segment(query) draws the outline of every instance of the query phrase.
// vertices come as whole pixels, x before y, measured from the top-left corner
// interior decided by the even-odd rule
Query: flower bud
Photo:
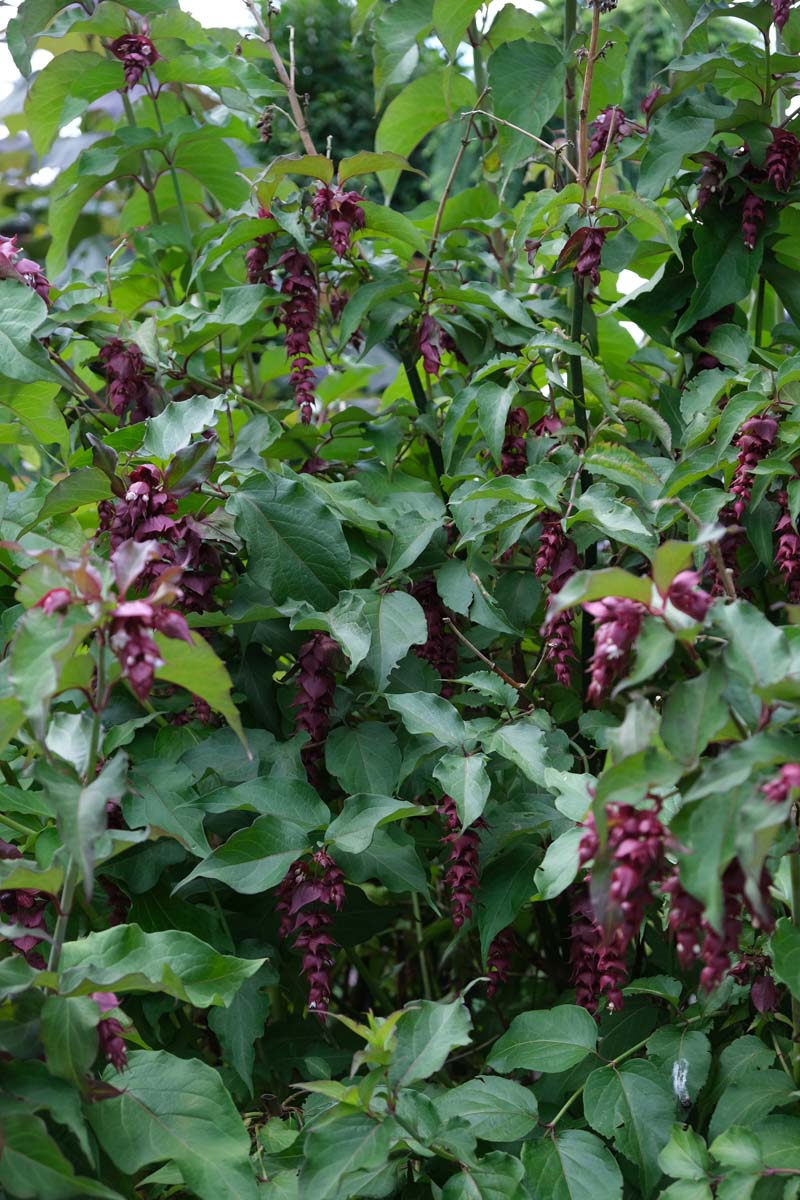
[[[765,164],[768,179],[778,191],[787,192],[795,180],[800,159],[800,140],[788,130],[777,128],[772,128],[772,144],[766,149]]]
[[[587,699],[594,704],[600,703],[617,680],[623,677],[627,669],[636,639],[639,633],[645,610],[643,605],[627,598],[609,597],[600,601],[588,603],[582,607],[595,618],[594,649],[590,665],[590,682],[587,692]]]

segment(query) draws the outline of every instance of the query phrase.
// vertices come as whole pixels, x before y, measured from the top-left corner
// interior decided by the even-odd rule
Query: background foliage
[[[29,1197],[512,1200],[784,1198],[800,1195],[800,743],[800,424],[800,269],[797,14],[786,1],[547,4],[539,14],[464,0],[299,0],[276,13],[254,5],[248,31],[206,30],[169,0],[23,1],[6,34],[24,83],[6,104],[0,248],[0,625],[0,888],[0,1194]]]

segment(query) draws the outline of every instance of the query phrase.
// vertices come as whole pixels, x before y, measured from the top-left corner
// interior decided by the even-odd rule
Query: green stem
[[[141,172],[152,222],[156,228],[161,225],[161,219],[155,196],[155,183],[146,154],[146,151],[142,150],[140,158],[141,164]],[[121,93],[125,112],[128,123],[131,128],[138,128],[134,111],[127,93],[124,89]],[[164,274],[164,281],[165,292],[168,303],[174,307],[176,300],[170,276]]]
[[[564,13],[564,51],[568,64],[565,80],[565,101],[564,105],[565,135],[568,143],[567,156],[572,165],[577,167],[577,114],[576,75],[572,50],[572,44],[577,28],[577,0],[565,0]]]
[[[800,851],[800,847],[795,847],[793,852],[789,854],[789,862],[791,897],[791,907],[792,921],[796,929],[800,929]],[[792,993],[791,1006],[793,1035],[792,1040],[791,1060],[793,1074],[796,1084],[800,1085],[800,1000]]]
[[[423,932],[419,899],[417,893],[413,892],[411,897],[416,941],[424,994],[426,999],[434,999],[426,953],[423,940]]]
[[[765,294],[765,281],[763,275],[759,276],[757,295],[755,307],[755,318],[754,339],[756,348],[761,347],[763,329]]]
[[[79,868],[74,856],[70,855],[68,859],[59,904],[59,914],[56,921],[48,962],[48,970],[53,973],[57,972],[71,914],[79,875]],[[84,776],[84,785],[91,783],[95,779],[102,727],[102,713],[105,700],[105,645],[100,641],[98,648],[95,693],[95,701],[86,770]]]
[[[8,816],[4,814],[0,818],[0,823],[7,827],[25,835],[30,836],[37,832]]]
[[[193,237],[186,207],[183,198],[177,171],[170,155],[167,160],[181,222],[182,229],[190,262],[193,260]],[[152,103],[158,127],[162,137],[166,137],[166,133],[155,92],[150,79],[148,89],[148,93]],[[201,303],[204,307],[207,302],[202,279],[198,273],[196,277],[197,292]],[[164,150],[166,156],[166,146]]]
[[[48,962],[48,971],[55,973],[58,969],[62,949],[66,936],[67,928],[72,909],[75,891],[78,880],[78,865],[71,855],[67,863],[60,899],[60,908],[55,927]]]
[[[410,356],[404,355],[402,359],[404,369],[416,408],[421,417],[428,418],[431,412],[427,397],[420,381],[416,366],[416,361]],[[444,462],[441,447],[431,433],[426,431],[425,436],[435,471],[438,490],[443,494],[441,478],[444,473]]]

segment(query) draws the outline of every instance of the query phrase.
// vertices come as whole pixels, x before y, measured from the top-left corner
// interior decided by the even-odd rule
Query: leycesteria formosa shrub
[[[352,6],[353,53],[374,56],[377,139],[350,156],[312,141],[313,63],[296,63],[286,14],[249,0],[246,30],[206,30],[170,0],[23,1],[7,28],[7,43],[26,83],[5,103],[0,256],[0,835],[0,1196],[14,1198],[265,1200],[562,1200],[787,1198],[800,1196],[800,114],[800,13],[787,2],[666,0],[648,10],[667,53],[640,94],[641,6],[553,1],[538,12],[460,0],[361,0]],[[269,160],[269,140],[278,125],[297,152]],[[417,207],[392,202],[402,172]]]

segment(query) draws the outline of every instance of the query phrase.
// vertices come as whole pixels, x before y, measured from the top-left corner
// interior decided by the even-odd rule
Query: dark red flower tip
[[[123,63],[126,90],[138,84],[145,71],[161,58],[150,38],[141,34],[128,33],[121,36],[108,45],[113,55]]]

